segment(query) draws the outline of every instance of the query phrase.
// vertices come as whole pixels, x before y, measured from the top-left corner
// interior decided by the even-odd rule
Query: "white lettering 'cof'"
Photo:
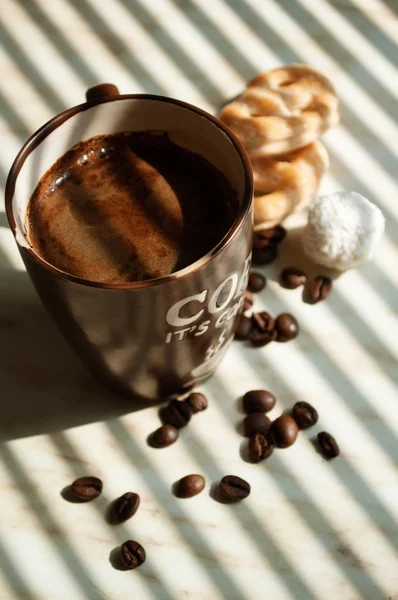
[[[205,301],[207,294],[207,290],[205,290],[200,293],[190,296],[183,299],[174,304],[168,311],[166,315],[166,320],[169,325],[176,327],[185,327],[193,323],[199,319],[205,310],[203,308],[194,315],[190,317],[181,317],[180,314],[181,309],[187,304],[194,301],[202,303]]]
[[[210,314],[215,314],[223,310],[229,303],[233,297],[238,283],[238,274],[234,273],[224,280],[217,289],[216,289],[211,298],[208,305],[208,310]],[[231,284],[230,290],[227,297],[223,303],[219,306],[217,306],[217,302],[221,293],[224,289],[230,282]]]
[[[239,284],[236,289],[235,298],[237,298],[242,294],[243,294],[247,287],[248,280],[251,262],[251,254],[249,254],[249,256],[245,259],[244,264],[243,272],[242,272]]]

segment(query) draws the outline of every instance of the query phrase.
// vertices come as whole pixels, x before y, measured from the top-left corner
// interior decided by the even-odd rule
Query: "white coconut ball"
[[[358,265],[372,259],[375,255],[384,232],[385,224],[385,219],[380,209],[359,193],[353,192],[338,192],[316,198],[309,207],[308,222],[303,232],[302,241],[305,253],[315,262],[339,270],[344,270]]]

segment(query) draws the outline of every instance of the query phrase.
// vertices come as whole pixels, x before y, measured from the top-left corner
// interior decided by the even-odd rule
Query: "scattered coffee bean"
[[[250,291],[246,290],[244,298],[243,307],[243,312],[245,312],[249,310],[253,305],[254,302],[253,295]]]
[[[208,408],[208,403],[207,399],[204,395],[204,394],[197,392],[195,392],[190,394],[188,398],[186,400],[189,404],[191,408],[193,413],[195,413],[200,412]]]
[[[281,226],[277,226],[272,228],[260,230],[254,233],[253,242],[252,260],[253,264],[266,265],[271,263],[276,259],[278,252],[278,246],[284,238],[286,234],[286,230]]]
[[[272,453],[274,449],[274,443],[272,437],[269,435],[265,435],[261,433],[255,433],[249,440],[248,450],[251,461],[255,463],[259,462],[269,457]]]
[[[253,346],[265,346],[276,339],[277,333],[274,328],[275,326],[275,321],[268,312],[263,311],[258,313],[253,313],[252,318],[252,329],[249,334],[249,338]]]
[[[242,315],[239,320],[237,328],[235,332],[235,338],[239,340],[244,340],[248,339],[250,332],[252,328],[252,323],[251,318]]]
[[[113,84],[107,83],[102,84],[97,84],[93,86],[86,91],[86,98],[87,102],[96,101],[101,98],[108,98],[111,96],[119,95],[120,93],[117,87]]]
[[[177,497],[184,498],[189,498],[197,495],[204,489],[205,485],[205,480],[203,476],[195,474],[184,476],[180,481],[178,481],[175,487],[175,493]]]
[[[295,404],[292,409],[293,417],[297,424],[299,428],[303,430],[308,428],[316,424],[318,420],[318,414],[315,408],[308,403],[303,401],[300,401]]]
[[[121,558],[122,562],[126,569],[134,569],[138,567],[145,562],[146,558],[146,554],[144,549],[137,541],[129,540],[122,544],[121,549]]]
[[[308,287],[307,294],[307,299],[312,303],[316,303],[325,300],[329,295],[331,291],[332,287],[332,280],[328,277],[323,275],[319,275],[313,279]]]
[[[265,311],[257,313],[252,314],[252,329],[249,335],[249,338],[253,345],[258,346],[263,346],[276,339],[277,337],[277,332],[274,327],[275,327],[275,321],[271,315]]]
[[[70,488],[74,495],[79,499],[88,501],[92,500],[96,498],[101,494],[103,485],[102,481],[98,477],[86,476],[77,479],[71,484]]]
[[[266,345],[272,341],[276,341],[277,337],[277,330],[262,332],[256,329],[252,329],[249,334],[249,338],[251,342],[254,346],[259,347]]]
[[[257,248],[261,248],[269,246],[276,246],[282,242],[285,237],[287,233],[286,229],[282,226],[279,225],[272,228],[259,230],[254,233],[253,246]]]
[[[164,424],[172,425],[177,428],[180,428],[187,425],[191,418],[192,414],[192,410],[189,404],[183,401],[175,400],[175,399],[170,401],[168,405],[162,409],[161,413],[161,417]]]
[[[236,476],[231,475],[227,475],[221,480],[220,484],[220,488],[222,493],[227,499],[232,500],[241,500],[249,496],[251,488],[249,483],[242,479]]]
[[[140,504],[140,496],[136,493],[131,492],[127,492],[120,497],[114,502],[113,507],[113,511],[117,521],[122,522],[127,520],[133,516],[137,511]]]
[[[277,336],[276,341],[281,342],[285,342],[293,339],[298,336],[299,330],[299,325],[297,321],[294,316],[288,313],[283,313],[278,316],[275,322],[275,328],[277,332]]]
[[[325,458],[330,459],[337,457],[340,453],[340,449],[334,437],[330,434],[326,432],[320,432],[317,436],[318,443],[321,451]]]
[[[271,315],[265,311],[257,313],[253,313],[252,318],[252,324],[254,328],[261,332],[269,332],[273,330],[275,326],[275,321]]]
[[[252,413],[246,416],[243,422],[244,434],[246,437],[250,437],[256,433],[261,433],[265,435],[269,432],[271,424],[270,420],[262,411],[257,413]]]
[[[302,270],[295,267],[288,267],[282,270],[281,277],[281,283],[284,287],[289,289],[293,289],[297,288],[302,285],[305,285],[307,279],[306,274]]]
[[[243,397],[242,403],[244,411],[248,414],[260,412],[268,412],[275,406],[276,400],[275,396],[271,393],[265,390],[251,390],[246,393]]]
[[[264,276],[261,274],[253,272],[251,272],[249,276],[248,283],[248,290],[251,292],[255,293],[260,291],[264,288],[266,284],[266,280]]]
[[[169,446],[175,442],[178,438],[179,434],[178,429],[172,425],[166,424],[157,429],[150,437],[150,445],[151,445],[157,448],[163,448]]]
[[[279,447],[284,448],[291,446],[296,440],[299,431],[298,426],[296,422],[291,416],[287,415],[280,415],[272,424],[270,432],[275,442]]]
[[[272,263],[277,257],[277,248],[274,246],[268,246],[270,247],[257,248],[253,246],[252,255],[252,263],[255,265],[267,265]]]
[[[287,234],[287,230],[282,226],[281,225],[277,225],[270,229],[268,229],[268,235],[272,234],[271,235],[271,239],[274,244],[279,244],[283,241]]]

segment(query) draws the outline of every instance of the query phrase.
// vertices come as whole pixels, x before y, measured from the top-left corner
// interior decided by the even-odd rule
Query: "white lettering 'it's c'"
[[[206,298],[207,294],[207,290],[203,290],[200,294],[196,294],[183,299],[174,304],[168,311],[166,315],[167,323],[175,327],[185,327],[193,323],[199,319],[203,313],[205,309],[201,309],[198,313],[190,317],[181,317],[180,312],[183,307],[191,302],[198,302],[203,303]]]
[[[198,330],[196,331],[194,335],[197,337],[203,335],[208,329],[211,322],[210,320],[205,320],[207,321],[203,321],[198,327]]]
[[[233,307],[227,309],[218,317],[216,322],[215,324],[215,328],[219,328],[221,327],[234,318],[239,310],[243,302],[243,298],[242,298],[237,302],[232,306]]]

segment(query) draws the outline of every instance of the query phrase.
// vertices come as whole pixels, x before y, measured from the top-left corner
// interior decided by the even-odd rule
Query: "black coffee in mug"
[[[237,198],[234,190],[223,173],[204,158],[172,142],[164,131],[146,131],[96,136],[77,144],[60,158],[41,178],[30,199],[25,221],[28,240],[35,253],[47,262],[65,272],[84,279],[99,282],[124,283],[164,277],[189,265],[208,253],[225,235],[232,225],[237,212]]]

